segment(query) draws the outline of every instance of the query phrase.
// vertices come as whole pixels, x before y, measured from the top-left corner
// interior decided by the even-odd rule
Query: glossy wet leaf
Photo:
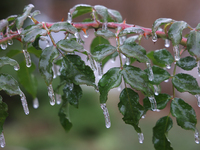
[[[8,54],[7,52],[6,55],[6,56],[11,58],[23,52],[20,50],[9,50]]]
[[[155,51],[151,51],[147,53],[147,57],[153,62],[153,64],[161,67],[165,67],[165,64],[160,63],[156,60],[158,59],[155,59],[154,54]]]
[[[4,31],[9,22],[5,19],[1,19],[3,20],[0,20],[0,32]]]
[[[156,20],[153,24],[152,29],[152,33],[155,33],[158,29],[158,27],[164,24],[165,24],[173,22],[173,19],[169,18],[160,18]]]
[[[92,6],[91,5],[83,4],[77,4],[79,5],[75,5],[72,9],[70,9],[71,14],[72,12],[72,18],[75,18],[81,15],[92,12]]]
[[[107,21],[108,15],[108,11],[106,7],[101,5],[95,5],[94,8],[97,14],[102,17],[104,21]]]
[[[178,61],[176,62],[177,66],[178,66],[183,69],[186,70],[191,70],[197,66],[196,60],[192,57],[191,56],[187,56],[187,57],[182,58]]]
[[[55,46],[49,46],[51,47],[46,47],[42,52],[39,62],[39,70],[41,74],[44,79],[46,84],[47,84],[47,86],[52,82],[53,78],[53,72],[52,68],[53,64],[52,65],[53,60],[59,56],[59,52],[57,50]]]
[[[174,58],[173,57],[169,51],[165,49],[162,49],[154,51],[154,54],[153,55],[157,62],[162,63],[160,64],[170,65],[174,62]]]
[[[18,62],[15,60],[8,57],[0,57],[0,67],[4,66],[5,65],[10,65],[14,67],[17,66],[19,66]]]
[[[167,137],[167,135],[169,131],[172,127],[173,126],[173,122],[171,118],[168,116],[167,116],[160,118],[156,123],[156,124],[153,128],[153,142],[155,150],[173,150],[173,147],[172,149],[171,144]]]
[[[181,42],[182,38],[182,33],[183,29],[187,28],[188,26],[186,22],[182,21],[177,21],[175,22],[171,25],[169,29],[168,34],[169,39],[171,39],[173,46],[177,45]]]
[[[2,101],[2,98],[0,94],[0,134],[1,134],[3,130],[3,126],[6,119],[8,115],[8,111],[7,113],[8,110],[8,108],[7,104]]]
[[[172,82],[173,84],[176,89],[180,92],[188,92],[194,95],[196,94],[200,94],[200,88],[196,80],[193,76],[189,75],[190,74],[179,73],[180,74],[176,74],[174,77],[173,75]]]
[[[130,124],[131,125],[135,128],[136,132],[141,133],[141,130],[139,126],[138,125],[141,118],[144,112],[144,109],[142,105],[140,105],[139,100],[139,96],[136,92],[129,88],[124,88],[120,94],[120,102],[118,103],[118,107],[123,116],[123,120],[126,124]]]
[[[38,50],[32,46],[28,47],[27,51],[32,54],[34,54],[36,57],[40,58],[41,54],[42,54],[42,50]]]
[[[58,23],[54,23],[49,29],[49,31],[57,32],[62,31],[66,31],[73,34],[77,32],[77,30],[74,26],[67,22],[56,22]]]
[[[109,30],[99,30],[96,32],[95,33],[96,36],[101,36],[106,39],[108,39],[116,36],[115,35],[115,34]]]
[[[18,16],[19,15],[11,15],[6,18],[8,20],[6,21],[11,21],[15,20]]]
[[[121,14],[116,10],[110,9],[108,9],[108,15],[114,20],[120,23],[121,22],[123,21]]]
[[[126,28],[119,33],[119,36],[123,36],[129,34],[138,33],[139,34],[143,34],[144,32],[144,30],[138,27],[128,27],[130,28]]]
[[[177,124],[184,129],[188,130],[192,130],[195,131],[197,122],[196,115],[195,111],[194,110],[188,103],[184,102],[185,101],[179,98],[174,98],[171,104],[171,108],[170,111],[172,115],[172,116],[176,117]]]

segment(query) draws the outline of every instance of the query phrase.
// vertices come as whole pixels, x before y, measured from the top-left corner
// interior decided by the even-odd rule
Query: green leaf
[[[119,67],[116,67],[112,68],[105,73],[100,80],[98,84],[100,95],[100,103],[106,103],[107,99],[108,91],[109,93],[110,89],[117,87],[121,84],[122,78],[121,73],[121,69]]]
[[[25,20],[29,15],[31,11],[34,7],[34,5],[31,4],[27,5],[24,9],[24,13],[20,16],[17,18],[16,25],[17,29],[20,29],[22,27]]]
[[[200,94],[200,87],[199,87],[197,82],[195,78],[192,76],[188,74],[180,73],[178,75],[177,73],[174,77],[173,75],[172,82],[174,87],[180,92],[188,92],[192,94],[192,95],[199,94]]]
[[[196,60],[192,57],[191,56],[187,56],[187,57],[182,58],[178,61],[176,62],[177,66],[178,66],[183,69],[186,70],[191,70],[197,66]]]
[[[171,108],[170,111],[172,115],[172,116],[176,117],[177,124],[184,129],[188,130],[192,130],[195,131],[197,122],[196,115],[194,109],[188,104],[181,99],[179,98],[174,98],[174,99],[171,104]]]
[[[21,93],[21,91],[18,85],[18,83],[12,76],[8,74],[0,73],[0,91],[3,90],[9,95],[11,96],[16,95],[20,95]]]
[[[49,29],[50,33],[52,30],[53,32],[66,31],[73,34],[77,32],[77,30],[74,26],[67,22],[56,22],[58,23],[54,23]]]
[[[151,51],[147,53],[147,57],[153,62],[153,64],[161,67],[165,67],[165,65],[158,62],[154,57],[154,51]]]
[[[130,124],[131,125],[135,128],[136,132],[141,133],[141,130],[139,126],[138,125],[141,118],[144,112],[144,109],[142,105],[140,105],[139,100],[139,96],[136,92],[129,88],[124,88],[120,94],[120,102],[118,103],[118,107],[123,116],[123,120],[126,124]]]
[[[72,105],[77,108],[78,108],[79,100],[81,99],[82,95],[82,90],[80,86],[78,85],[76,85],[72,83],[68,83],[64,86],[63,91],[63,97]]]
[[[39,45],[40,35],[37,35],[34,42],[32,44],[33,47],[38,50],[42,50]]]
[[[98,36],[94,38],[90,46],[90,50],[93,51],[96,46],[100,44],[110,44],[110,42],[106,39],[100,36]]]
[[[66,132],[67,132],[72,128],[72,124],[69,118],[69,110],[68,101],[67,103],[65,99],[65,102],[63,102],[61,107],[60,108],[58,115],[59,115],[61,125],[62,125]],[[63,97],[62,99],[64,99]]]
[[[169,116],[167,116],[160,118],[156,123],[156,124],[153,129],[153,140],[154,148],[157,150],[173,150],[173,149],[170,144],[171,144],[169,140],[168,140],[166,135],[167,135],[169,130],[171,129],[173,125],[173,121],[172,120]]]
[[[97,14],[103,18],[104,22],[107,22],[108,14],[108,10],[105,6],[99,5],[95,5],[94,8],[95,9]]]
[[[126,28],[119,33],[119,36],[123,36],[129,34],[135,33],[142,34],[144,33],[144,30],[138,27],[128,27],[130,28]]]
[[[18,16],[16,15],[11,15],[6,18],[6,19],[8,22],[11,21],[15,20]]]
[[[72,13],[72,18],[75,18],[81,15],[92,12],[92,8],[93,9],[91,5],[83,4],[77,4],[79,5],[75,5],[71,10],[70,8],[70,13]]]
[[[200,59],[200,42],[199,44],[200,38],[200,32],[193,30],[191,31],[190,31],[187,41],[187,48],[189,53],[193,56],[198,57],[196,58]]]
[[[116,47],[113,46],[108,44],[99,44],[99,45],[95,47],[95,48],[91,50],[91,53],[96,61],[100,62],[104,61],[102,60],[107,57],[107,56],[112,54],[117,51]]]
[[[0,57],[0,67],[1,67],[5,65],[10,65],[14,67],[14,69],[17,68],[19,69],[19,65],[17,61],[8,57]]]
[[[174,61],[174,59],[170,52],[164,48],[165,49],[162,49],[154,51],[154,55],[153,53],[155,60],[156,58],[156,61],[162,64],[169,65],[171,65]]]
[[[6,56],[11,58],[23,52],[20,50],[9,50],[6,54]]]
[[[142,91],[147,95],[154,95],[154,93],[152,89],[150,87],[148,83],[148,77],[146,73],[139,68],[133,66],[129,66],[125,65],[124,67],[123,65],[123,69],[121,73],[122,74],[125,81],[127,83],[134,89]]]
[[[95,35],[98,36],[102,36],[104,38],[108,39],[116,36],[115,35],[115,34],[109,30],[97,30],[99,31],[95,32]]]
[[[63,59],[60,71],[61,73],[61,77],[64,79],[69,79],[74,82],[73,83],[78,85],[81,84],[85,84],[87,85],[96,87],[95,82],[95,78],[94,74],[92,70],[89,66],[86,66],[84,61],[82,61],[80,56],[76,55],[65,55],[65,57]]]
[[[49,83],[50,85],[53,79],[53,73],[52,69],[53,63],[52,65],[53,60],[59,56],[59,54],[55,46],[49,46],[51,47],[46,47],[42,52],[39,62],[39,70],[41,74],[44,79],[46,84],[47,84],[48,87],[49,85]]]
[[[29,67],[26,67],[26,62],[24,61],[20,63],[20,69],[17,73],[19,81],[19,82],[25,89],[28,93],[32,95],[33,98],[36,98],[37,90],[37,82],[36,78],[33,73],[33,70],[34,72],[36,68],[34,64],[32,62],[31,67],[27,68]]]
[[[1,134],[3,130],[3,126],[6,119],[8,115],[8,111],[7,113],[8,110],[8,108],[7,104],[2,101],[2,98],[0,94],[0,134]]]
[[[158,95],[156,95],[154,96],[156,100],[157,105],[157,109],[161,110],[165,108],[168,102],[170,101],[171,97],[170,95],[161,93]],[[145,112],[149,110],[151,110],[151,104],[148,97],[145,97],[143,100],[143,105],[145,109]]]
[[[188,26],[186,22],[182,21],[177,21],[175,22],[171,25],[169,29],[168,34],[169,39],[171,39],[173,46],[177,45],[181,42],[182,38],[182,33],[183,29],[187,28]]]
[[[35,47],[31,46],[29,47],[28,47],[27,51],[30,53],[34,54],[35,56],[39,58],[41,56],[42,52],[42,50],[37,50]]]
[[[160,18],[158,19],[153,23],[152,30],[153,35],[158,29],[158,27],[164,24],[170,23],[173,22],[173,19],[169,18]]]
[[[0,32],[5,31],[3,30],[7,27],[5,26],[8,26],[8,21],[6,19],[2,19],[1,21],[0,19]]]
[[[121,14],[117,11],[112,9],[108,9],[108,13],[111,18],[116,21],[120,23],[121,22],[123,21],[122,18]]]
[[[38,10],[33,11],[35,12],[30,13],[30,16],[33,17],[37,16],[38,15],[42,13]]]

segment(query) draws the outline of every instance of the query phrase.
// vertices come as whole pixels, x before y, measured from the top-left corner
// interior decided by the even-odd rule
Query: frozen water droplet
[[[165,39],[165,47],[168,47],[166,48],[170,47],[170,40],[169,39]]]
[[[145,114],[141,117],[143,119],[147,116]]]
[[[197,65],[197,69],[198,75],[200,78],[200,60],[198,60]]]
[[[7,41],[8,45],[13,45],[13,40],[11,39]]]
[[[126,56],[122,54],[121,54],[123,59],[126,59]]]
[[[26,65],[27,67],[31,67],[31,60],[29,52],[25,49],[23,51],[24,57],[25,55]]]
[[[103,73],[103,70],[102,63],[97,63],[97,65],[98,75],[102,77]]]
[[[169,64],[167,64],[166,67],[167,69],[171,69],[171,65]]]
[[[146,62],[146,63],[148,70],[149,74],[148,77],[149,75],[149,80],[152,81],[154,79],[153,70],[152,70],[150,62]]]
[[[86,30],[85,32],[83,31],[83,36],[84,38],[88,38],[89,36],[88,30]],[[85,33],[85,32],[87,32]]]
[[[5,141],[4,135],[3,132],[0,134],[0,144],[2,148],[4,148],[6,144]]]
[[[56,93],[56,102],[58,105],[61,104],[62,101],[61,96],[61,95]]]
[[[26,115],[30,114],[29,113],[29,110],[26,98],[24,93],[21,91],[20,95],[23,108]]]
[[[113,58],[112,60],[111,58],[111,63],[115,63],[115,58]]]
[[[39,107],[39,103],[38,98],[35,98],[33,101],[33,108],[36,109]]]
[[[155,43],[157,40],[157,34],[155,33],[153,33],[152,37],[152,41]]]
[[[69,83],[69,90],[72,91],[74,87],[74,84],[73,83]]]
[[[70,12],[69,11],[68,16],[67,22],[71,24],[72,22],[72,17]]]
[[[199,134],[198,129],[196,129],[194,134],[195,142],[195,143],[199,144],[200,142],[200,138]]]
[[[139,144],[140,142],[142,144],[144,141],[144,137],[143,133],[138,133]]]
[[[50,103],[52,106],[55,105],[55,100],[53,88],[51,83],[48,87],[48,95],[50,98]]]
[[[155,99],[154,96],[150,96],[148,97],[151,104],[151,108],[153,111],[157,111],[157,104]]]
[[[197,104],[199,108],[200,106],[200,94],[196,94],[195,96],[197,99]]]
[[[106,20],[102,25],[102,31],[106,31],[107,29],[107,24],[108,24]]]
[[[154,93],[155,95],[159,95],[159,85],[153,85],[154,87]]]
[[[17,71],[20,69],[19,63],[18,65],[17,63],[14,67],[14,70]]]
[[[106,128],[110,128],[111,126],[111,124],[108,110],[106,106],[106,103],[102,103],[104,104],[100,104],[101,108],[103,111],[103,112],[105,119],[105,124]]]
[[[130,65],[130,58],[126,57],[126,62],[125,63],[126,65]]]
[[[123,90],[122,89],[122,85],[121,83],[117,89],[119,91]]]
[[[54,63],[52,67],[53,75],[54,80],[57,76],[57,70],[58,72],[56,65]]]
[[[180,59],[180,57],[179,46],[177,45],[176,44],[173,48],[174,53],[174,57],[175,61],[179,61]]]
[[[50,40],[46,39],[46,47],[50,47]]]
[[[167,83],[168,81],[169,83],[169,79],[167,79],[163,81]]]
[[[1,48],[2,50],[6,50],[7,48],[7,44],[3,43],[2,45],[1,43]]]
[[[81,43],[81,41],[80,36],[78,32],[75,32],[74,35],[76,39],[77,42],[80,43]]]

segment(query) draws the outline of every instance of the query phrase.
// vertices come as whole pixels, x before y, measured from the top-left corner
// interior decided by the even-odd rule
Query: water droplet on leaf
[[[36,109],[39,107],[39,103],[38,98],[35,98],[33,101],[33,108]]]
[[[105,124],[106,128],[110,128],[111,126],[111,124],[108,110],[106,106],[106,103],[102,103],[104,104],[100,104],[101,108],[103,111],[103,112],[105,119]]]
[[[48,87],[48,95],[50,98],[50,103],[52,106],[55,105],[55,100],[53,88],[51,83]]]
[[[11,39],[7,41],[8,45],[13,45],[13,40]]]

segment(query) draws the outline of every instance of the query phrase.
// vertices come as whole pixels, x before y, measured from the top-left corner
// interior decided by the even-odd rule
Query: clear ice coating
[[[108,25],[107,21],[104,21],[103,25],[102,23],[102,31],[106,31],[107,29],[107,23]]]
[[[31,67],[31,60],[29,52],[25,49],[23,51],[24,57],[25,55],[26,65],[27,67]]]
[[[157,104],[154,96],[150,96],[148,97],[151,104],[151,108],[153,111],[157,111]]]
[[[166,67],[167,69],[171,69],[171,65],[169,64],[167,64]]]
[[[170,47],[170,40],[169,39],[165,39],[165,47],[168,47],[166,48]]]
[[[70,12],[68,12],[68,17],[67,22],[71,24],[72,22],[72,17]]]
[[[17,71],[20,69],[19,63],[18,65],[17,63],[14,67],[14,70]]]
[[[174,53],[174,57],[175,61],[179,61],[180,59],[179,45],[175,45],[173,48]]]
[[[126,62],[125,63],[126,65],[130,65],[130,58],[126,57]]]
[[[29,110],[26,98],[24,93],[21,91],[20,95],[23,108],[26,115],[30,114],[29,113]]]
[[[33,108],[36,109],[39,107],[39,103],[38,98],[35,98],[33,101]]]
[[[50,103],[52,106],[55,105],[55,98],[53,88],[51,83],[48,87],[48,95],[50,98]]]
[[[79,33],[77,32],[75,32],[74,35],[76,39],[76,40],[79,44],[81,42]]]
[[[8,45],[13,45],[13,40],[11,39],[7,41]]]
[[[62,101],[61,96],[61,95],[56,93],[56,102],[58,105],[61,104]]]
[[[85,30],[85,33],[83,30],[83,36],[84,38],[88,38],[89,36],[88,30]]]
[[[5,141],[4,135],[3,132],[0,134],[0,144],[2,148],[4,148],[6,144]]]
[[[8,44],[4,43],[0,45],[2,50],[6,50],[7,49],[7,45]]]
[[[97,69],[99,78],[101,78],[103,74],[103,70],[102,63],[97,63]]]
[[[96,69],[96,65],[94,60],[92,59],[90,53],[88,56],[88,59],[90,63],[91,68],[94,72]]]
[[[154,89],[154,93],[155,95],[159,95],[159,85],[153,85]]]
[[[152,41],[155,43],[157,40],[157,35],[154,31],[154,33],[151,34],[153,34],[152,37]]]
[[[139,144],[140,142],[142,144],[144,141],[144,137],[143,133],[138,133]]]
[[[146,62],[147,67],[149,72],[149,80],[152,81],[154,79],[153,70],[152,70],[150,62]]]
[[[195,96],[197,99],[197,104],[199,108],[200,106],[200,94],[196,94]]]
[[[200,143],[200,138],[199,134],[198,129],[195,129],[194,137],[195,139],[195,143],[198,144]]]
[[[106,128],[110,128],[111,126],[111,124],[108,110],[106,106],[106,103],[102,103],[104,104],[100,104],[101,108],[103,111],[103,112],[105,119],[105,124]]]
[[[198,60],[197,65],[198,76],[200,77],[200,60]]]

